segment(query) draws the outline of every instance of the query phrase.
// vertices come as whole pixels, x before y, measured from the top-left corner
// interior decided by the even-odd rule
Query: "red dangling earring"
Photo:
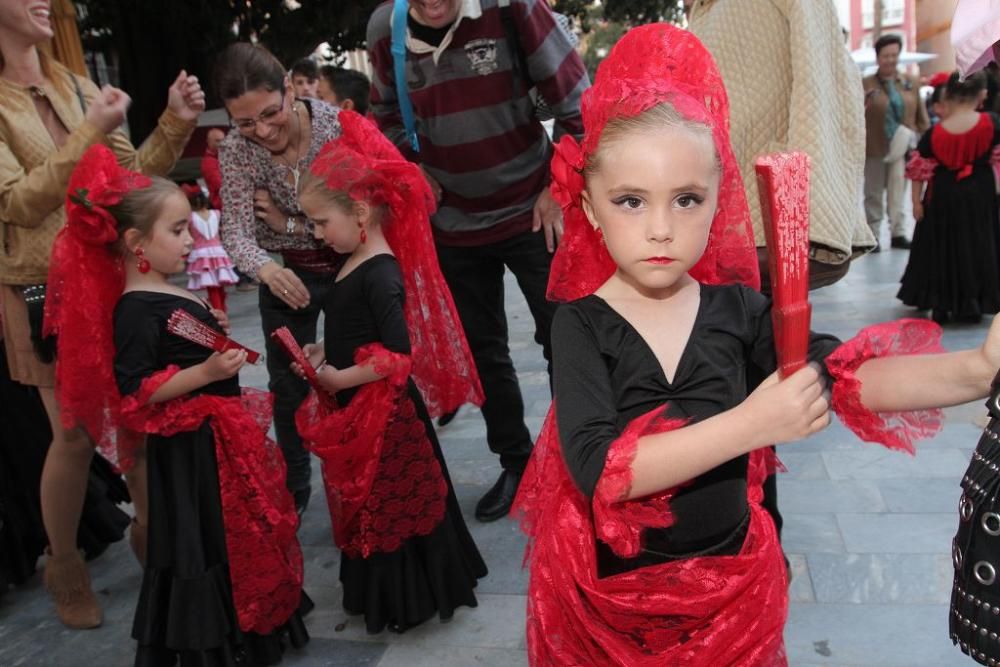
[[[367,235],[366,231],[363,227],[360,232],[360,242],[361,244],[365,244],[367,240]]]
[[[136,256],[137,260],[137,269],[139,272],[144,274],[149,272],[151,267],[149,261],[143,257],[144,253],[142,247],[137,247],[134,252]]]

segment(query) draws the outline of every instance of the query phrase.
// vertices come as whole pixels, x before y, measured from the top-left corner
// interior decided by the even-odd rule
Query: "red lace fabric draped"
[[[386,239],[400,265],[406,297],[405,310],[412,351],[412,374],[432,418],[450,412],[464,403],[482,404],[483,394],[468,345],[449,290],[440,271],[430,225],[430,216],[435,208],[434,199],[426,180],[417,165],[407,161],[373,124],[353,111],[341,110],[339,117],[342,128],[342,135],[326,145],[312,164],[311,172],[324,179],[330,191],[345,192],[354,199],[386,206],[389,212],[384,228]]]
[[[86,152],[70,176],[66,203],[67,223],[56,237],[51,255],[45,307],[44,333],[57,335],[56,392],[64,428],[82,426],[100,450],[101,454],[120,470],[130,469],[139,440],[134,434],[118,433],[119,394],[113,373],[113,310],[124,288],[124,269],[121,256],[114,246],[117,240],[116,223],[106,207],[118,203],[127,191],[149,187],[150,178],[122,169],[111,149],[97,144]]]
[[[993,142],[994,126],[989,114],[980,112],[977,124],[968,131],[960,134],[952,134],[939,123],[931,130],[931,145],[935,159],[949,169],[957,172],[956,179],[961,180],[971,175],[974,162],[990,150]]]
[[[855,374],[863,363],[871,359],[881,357],[945,352],[940,342],[942,331],[939,325],[927,320],[907,319],[867,327],[835,350],[826,360],[826,366],[833,379],[831,406],[842,422],[864,441],[878,443],[888,448],[914,453],[914,441],[934,436],[943,426],[943,412],[939,409],[920,410],[905,412],[872,412],[861,403],[861,383]]]
[[[908,180],[924,182],[931,181],[938,163],[936,159],[924,157],[915,152],[907,162],[905,168],[905,176]]]
[[[429,534],[444,518],[447,486],[422,422],[407,391],[411,357],[391,352],[378,343],[360,347],[355,356],[355,363],[372,365],[384,379],[362,386],[347,407],[327,412],[314,391],[297,413],[297,426],[308,448],[322,459],[325,484],[336,545],[351,557],[367,557],[374,553],[395,551],[409,537]]]
[[[166,436],[197,429],[208,418],[214,435],[228,560],[234,602],[240,629],[266,635],[285,623],[300,606],[303,578],[303,558],[296,535],[298,522],[292,499],[285,486],[285,464],[276,444],[266,435],[271,419],[271,400],[268,393],[244,388],[243,398],[203,395],[150,404],[149,398],[180,370],[171,366],[143,380],[139,391],[122,399],[122,422],[136,432]]]
[[[762,451],[752,453],[747,485],[752,517],[741,553],[734,556],[688,559],[634,570],[598,580],[595,538],[606,542],[621,556],[637,553],[640,528],[669,525],[670,519],[664,508],[674,490],[638,501],[621,502],[631,482],[630,466],[638,437],[684,426],[680,421],[663,419],[661,408],[634,420],[611,447],[606,468],[591,506],[574,485],[562,459],[553,412],[548,415],[518,495],[517,509],[527,510],[523,520],[531,538],[527,639],[530,663],[535,666],[584,665],[715,667],[721,665],[776,667],[787,665],[782,635],[788,605],[786,572],[773,523],[761,507],[761,485],[768,470]]]
[[[616,266],[581,208],[581,193],[585,185],[581,170],[596,149],[603,129],[610,119],[632,117],[662,103],[670,104],[685,118],[710,126],[721,167],[718,203],[706,250],[690,275],[706,284],[742,283],[759,289],[759,270],[743,182],[729,139],[729,107],[723,81],[710,55],[693,35],[665,24],[654,24],[634,29],[617,44],[598,70],[593,86],[583,94],[582,112],[586,134],[581,147],[574,138],[565,135],[556,147],[552,163],[552,194],[563,209],[565,232],[553,260],[548,290],[550,300],[570,301],[594,292],[612,275]]]

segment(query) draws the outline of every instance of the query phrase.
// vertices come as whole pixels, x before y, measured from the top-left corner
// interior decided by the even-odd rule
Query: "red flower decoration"
[[[82,242],[92,245],[104,245],[117,240],[116,221],[106,207],[118,204],[127,192],[151,186],[151,179],[147,176],[132,172],[121,167],[112,151],[105,145],[99,144],[88,149],[75,168],[70,179],[67,198],[67,230]]]
[[[580,196],[585,184],[582,172],[584,165],[584,157],[580,145],[572,135],[564,135],[558,143],[554,145],[554,153],[550,166],[552,175],[551,194],[564,210],[574,205],[579,205]]]

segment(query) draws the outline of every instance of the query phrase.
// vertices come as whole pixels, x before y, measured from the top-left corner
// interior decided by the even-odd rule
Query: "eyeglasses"
[[[230,119],[230,125],[243,133],[250,133],[255,131],[258,123],[271,124],[284,109],[285,105],[285,95],[282,95],[280,104],[269,107],[265,109],[254,118]]]

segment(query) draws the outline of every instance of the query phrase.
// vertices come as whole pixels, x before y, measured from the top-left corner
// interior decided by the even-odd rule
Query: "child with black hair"
[[[312,58],[306,57],[295,62],[291,69],[290,75],[296,98],[318,98],[317,89],[319,79],[319,69],[317,64]]]
[[[368,77],[361,72],[334,66],[325,66],[320,69],[320,77],[317,90],[318,97],[322,100],[348,110],[352,110],[364,116],[368,113],[371,82]]]
[[[977,73],[962,81],[955,71],[944,86],[944,100],[948,107],[948,115],[923,135],[906,169],[907,177],[913,181],[915,230],[912,248],[897,297],[906,304],[922,309],[931,309],[933,319],[940,323],[952,320],[978,322],[983,314],[996,313],[1000,308],[1000,221],[996,204],[996,184],[990,162],[992,151],[1000,142],[1000,115],[977,111],[986,94],[985,74]]]

